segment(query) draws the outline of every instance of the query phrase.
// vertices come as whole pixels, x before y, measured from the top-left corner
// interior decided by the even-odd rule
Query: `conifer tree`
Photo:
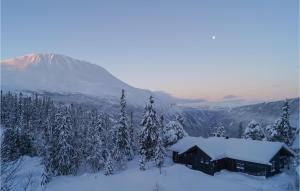
[[[128,120],[126,110],[126,103],[125,92],[123,89],[120,101],[121,110],[120,111],[120,118],[117,125],[116,124],[115,135],[115,142],[114,155],[114,159],[120,166],[121,169],[125,165],[125,160],[131,160],[133,157],[133,152],[130,144],[129,131]]]
[[[136,136],[134,127],[133,122],[133,112],[131,112],[130,115],[129,133],[129,137],[130,147],[132,150],[132,154],[130,159],[133,159],[134,155],[136,151],[136,144],[135,139],[136,141]]]
[[[88,136],[88,140],[87,144],[89,145],[88,152],[87,160],[88,164],[92,167],[93,171],[96,172],[100,170],[100,169],[103,165],[104,161],[102,153],[103,152],[102,137],[102,133],[101,135],[102,129],[102,125],[100,116],[97,117],[97,115],[95,112],[95,118],[92,119],[96,121],[97,122],[93,122],[93,127],[92,125],[89,129]]]
[[[265,136],[264,135],[263,129],[261,127],[255,120],[252,120],[248,125],[246,128],[244,133],[243,136],[244,139],[257,140],[263,140]]]
[[[69,115],[66,107],[58,108],[58,112],[55,117],[55,127],[54,127],[57,134],[57,139],[56,141],[57,145],[55,148],[55,162],[57,166],[56,171],[58,176],[59,175],[66,175],[71,174],[75,172],[75,167],[73,163],[74,162],[73,160],[75,152],[73,147],[71,143],[72,141],[72,129],[70,121],[70,117]]]
[[[179,140],[186,136],[187,136],[187,134],[184,129],[180,122],[178,120],[173,120],[168,122],[166,126],[163,127],[163,139],[165,146],[169,146],[174,144]]]
[[[213,137],[225,137],[226,132],[224,126],[220,125],[216,126],[218,127],[214,127],[212,134]]]
[[[158,136],[156,147],[155,154],[155,161],[156,165],[159,169],[161,175],[161,169],[164,163],[164,161],[166,153],[163,141],[163,133],[164,123],[164,119],[162,115],[160,119],[160,124]]]
[[[139,137],[140,149],[140,153],[141,157],[140,162],[140,169],[144,170],[145,168],[145,163],[150,160],[153,160],[155,157],[155,149],[157,144],[159,123],[156,116],[156,112],[154,109],[154,100],[152,96],[150,96],[149,102],[150,103],[146,105],[144,114],[143,119],[141,123],[142,127],[141,132]]]
[[[293,141],[294,133],[295,132],[294,128],[290,125],[289,120],[289,104],[287,99],[286,99],[282,108],[282,113],[280,119],[277,120],[274,125],[267,129],[269,142],[270,141],[274,141],[283,142],[287,144],[287,145],[291,145]]]
[[[110,151],[106,149],[105,152],[105,158],[104,169],[104,173],[106,176],[111,175],[112,175],[114,170],[113,163],[111,156],[111,155]]]

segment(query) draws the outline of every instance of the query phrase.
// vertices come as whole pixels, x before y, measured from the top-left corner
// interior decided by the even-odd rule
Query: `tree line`
[[[95,172],[103,170],[105,175],[110,175],[119,170],[125,169],[127,162],[133,159],[136,155],[140,155],[139,165],[141,170],[147,170],[147,162],[153,162],[160,170],[163,165],[166,152],[165,148],[175,143],[180,139],[187,135],[184,129],[184,119],[178,114],[175,119],[165,123],[164,117],[157,114],[155,108],[154,99],[151,95],[148,103],[145,107],[143,117],[141,121],[140,127],[134,127],[132,119],[132,113],[128,116],[125,91],[122,89],[120,101],[120,108],[117,120],[106,113],[99,112],[97,109],[88,107],[84,104],[65,104],[57,103],[45,96],[31,95],[24,95],[21,93],[1,92],[1,128],[3,132],[1,142],[1,162],[2,164],[17,160],[25,155],[41,157],[44,168],[42,179],[42,185],[47,184],[53,176],[75,174],[83,167]]]
[[[295,138],[296,128],[292,127],[289,121],[290,112],[288,100],[285,100],[281,110],[281,116],[271,125],[269,125],[264,128],[256,121],[255,120],[251,120],[243,132],[241,129],[241,138],[252,140],[258,140],[276,142],[282,142],[289,146],[293,144]],[[212,128],[211,129],[211,136],[220,137],[225,137],[226,133],[224,126],[220,125],[217,126]]]

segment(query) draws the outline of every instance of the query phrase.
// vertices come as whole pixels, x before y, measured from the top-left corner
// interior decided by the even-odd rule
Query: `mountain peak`
[[[25,69],[29,66],[35,64],[42,63],[46,64],[57,63],[64,63],[68,64],[80,61],[64,55],[52,53],[32,53],[23,56],[11,59],[6,59],[8,60],[1,61],[1,64],[17,69]]]
[[[11,90],[21,90],[42,91],[64,93],[78,93],[100,97],[107,98],[115,98],[119,99],[120,94],[122,89],[125,89],[129,101],[131,99],[133,103],[144,104],[144,101],[150,96],[151,91],[135,88],[123,82],[115,77],[101,66],[62,55],[50,53],[44,54],[38,53],[34,53],[12,59],[5,60],[1,62],[2,89]]]

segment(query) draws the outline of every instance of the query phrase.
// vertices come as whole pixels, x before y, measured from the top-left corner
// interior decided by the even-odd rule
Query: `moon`
[[[211,37],[213,41],[214,40],[216,39],[216,36],[213,36]]]

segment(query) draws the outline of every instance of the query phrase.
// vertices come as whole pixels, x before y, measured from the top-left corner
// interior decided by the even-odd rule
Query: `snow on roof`
[[[241,160],[263,164],[271,165],[270,161],[278,151],[282,148],[287,149],[290,153],[294,154],[294,152],[289,149],[284,143],[276,142],[260,141],[232,138],[227,139],[220,137],[212,137],[208,138],[196,137],[185,137],[175,144],[169,148],[170,150],[182,153],[186,151],[190,148],[194,146],[198,147],[211,157],[211,160],[217,160],[223,158],[230,158],[234,159]]]

